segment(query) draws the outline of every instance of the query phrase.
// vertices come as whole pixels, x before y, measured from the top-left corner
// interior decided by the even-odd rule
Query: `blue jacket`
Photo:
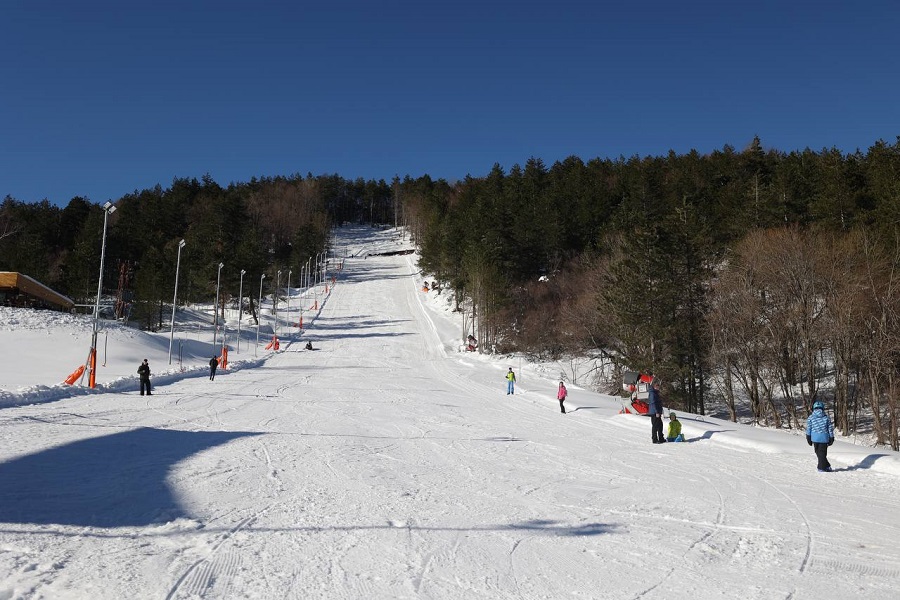
[[[829,443],[834,437],[834,427],[832,422],[823,409],[819,408],[814,410],[812,414],[807,418],[806,434],[813,443]]]
[[[660,397],[658,392],[655,388],[651,388],[649,392],[648,399],[648,404],[649,406],[648,413],[654,415],[663,413],[663,408]]]

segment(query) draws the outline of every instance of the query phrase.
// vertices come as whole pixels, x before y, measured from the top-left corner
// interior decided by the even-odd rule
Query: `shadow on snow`
[[[442,532],[458,532],[463,533],[484,532],[526,531],[539,535],[570,537],[595,536],[615,533],[622,530],[622,525],[595,522],[573,525],[551,520],[532,520],[521,522],[464,526],[420,525],[414,522],[392,521],[382,524],[340,525],[318,526],[313,525],[278,528],[249,526],[241,531],[245,534],[255,534],[268,535],[272,533],[299,532],[316,534],[321,533],[370,531],[377,530],[393,530],[407,534],[411,531]],[[177,530],[163,530],[146,534],[161,537],[199,533],[206,535],[218,533],[231,534],[235,531],[234,527],[205,527],[200,530],[193,531]],[[64,536],[111,539],[116,538],[133,537],[132,533],[122,534],[115,532],[80,531],[76,532],[53,532],[53,536]],[[7,533],[1,527],[0,533]]]
[[[834,468],[833,471],[853,471],[857,470],[870,469],[879,458],[891,456],[887,454],[870,454],[857,464],[842,468]]]
[[[174,464],[194,454],[244,436],[260,434],[247,432],[194,432],[141,428],[135,430],[82,440],[5,462],[0,464],[0,522],[107,527],[142,526],[188,516],[182,508],[166,480]]]

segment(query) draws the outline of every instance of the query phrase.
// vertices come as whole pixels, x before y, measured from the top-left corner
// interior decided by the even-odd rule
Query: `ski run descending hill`
[[[168,336],[110,328],[101,385],[94,391],[57,385],[84,357],[91,321],[65,318],[39,327],[24,311],[0,313],[0,340],[8,356],[0,377],[0,599],[186,599],[192,598],[454,599],[831,599],[900,597],[900,469],[895,455],[837,441],[830,451],[835,473],[816,473],[814,453],[800,436],[682,414],[687,443],[652,445],[648,419],[619,413],[619,400],[570,385],[567,415],[560,414],[555,397],[558,376],[517,358],[460,353],[461,317],[446,310],[446,296],[424,292],[414,255],[379,255],[400,242],[397,232],[345,227],[336,231],[335,246],[346,259],[327,295],[320,290],[302,333],[285,325],[299,315],[286,315],[279,352],[255,348],[255,330],[247,331],[233,365],[210,382],[203,367],[211,355],[211,339],[181,331],[182,364],[167,365]],[[138,395],[135,368],[148,355],[156,375],[153,396]],[[515,395],[506,395],[504,374],[512,366],[519,376]]]

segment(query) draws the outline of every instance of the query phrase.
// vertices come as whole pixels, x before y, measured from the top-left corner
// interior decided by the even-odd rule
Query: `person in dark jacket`
[[[214,355],[209,362],[210,374],[209,378],[211,381],[214,380],[215,375],[218,365],[218,359]]]
[[[830,472],[832,469],[827,457],[827,448],[834,443],[834,427],[832,421],[825,412],[824,408],[824,403],[816,400],[813,404],[813,410],[811,415],[807,418],[806,434],[806,438],[809,445],[814,447],[814,450],[817,457],[817,470],[820,472]]]
[[[651,420],[652,440],[654,444],[665,443],[666,440],[663,434],[663,423],[662,419],[663,411],[662,400],[659,394],[660,382],[655,378],[652,383],[648,396],[649,413]]]
[[[144,395],[146,389],[146,395],[151,395],[150,372],[150,368],[148,363],[148,359],[144,359],[142,363],[137,369],[140,379],[140,394]]]

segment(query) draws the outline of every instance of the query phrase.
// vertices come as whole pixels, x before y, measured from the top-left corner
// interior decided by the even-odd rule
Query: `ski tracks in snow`
[[[166,600],[174,600],[180,598],[194,598],[209,595],[225,598],[233,596],[234,579],[242,561],[242,554],[236,550],[222,548],[232,541],[235,535],[242,530],[251,526],[259,517],[272,508],[274,504],[240,521],[225,532],[216,535],[206,556],[194,562],[178,577],[166,596]]]

